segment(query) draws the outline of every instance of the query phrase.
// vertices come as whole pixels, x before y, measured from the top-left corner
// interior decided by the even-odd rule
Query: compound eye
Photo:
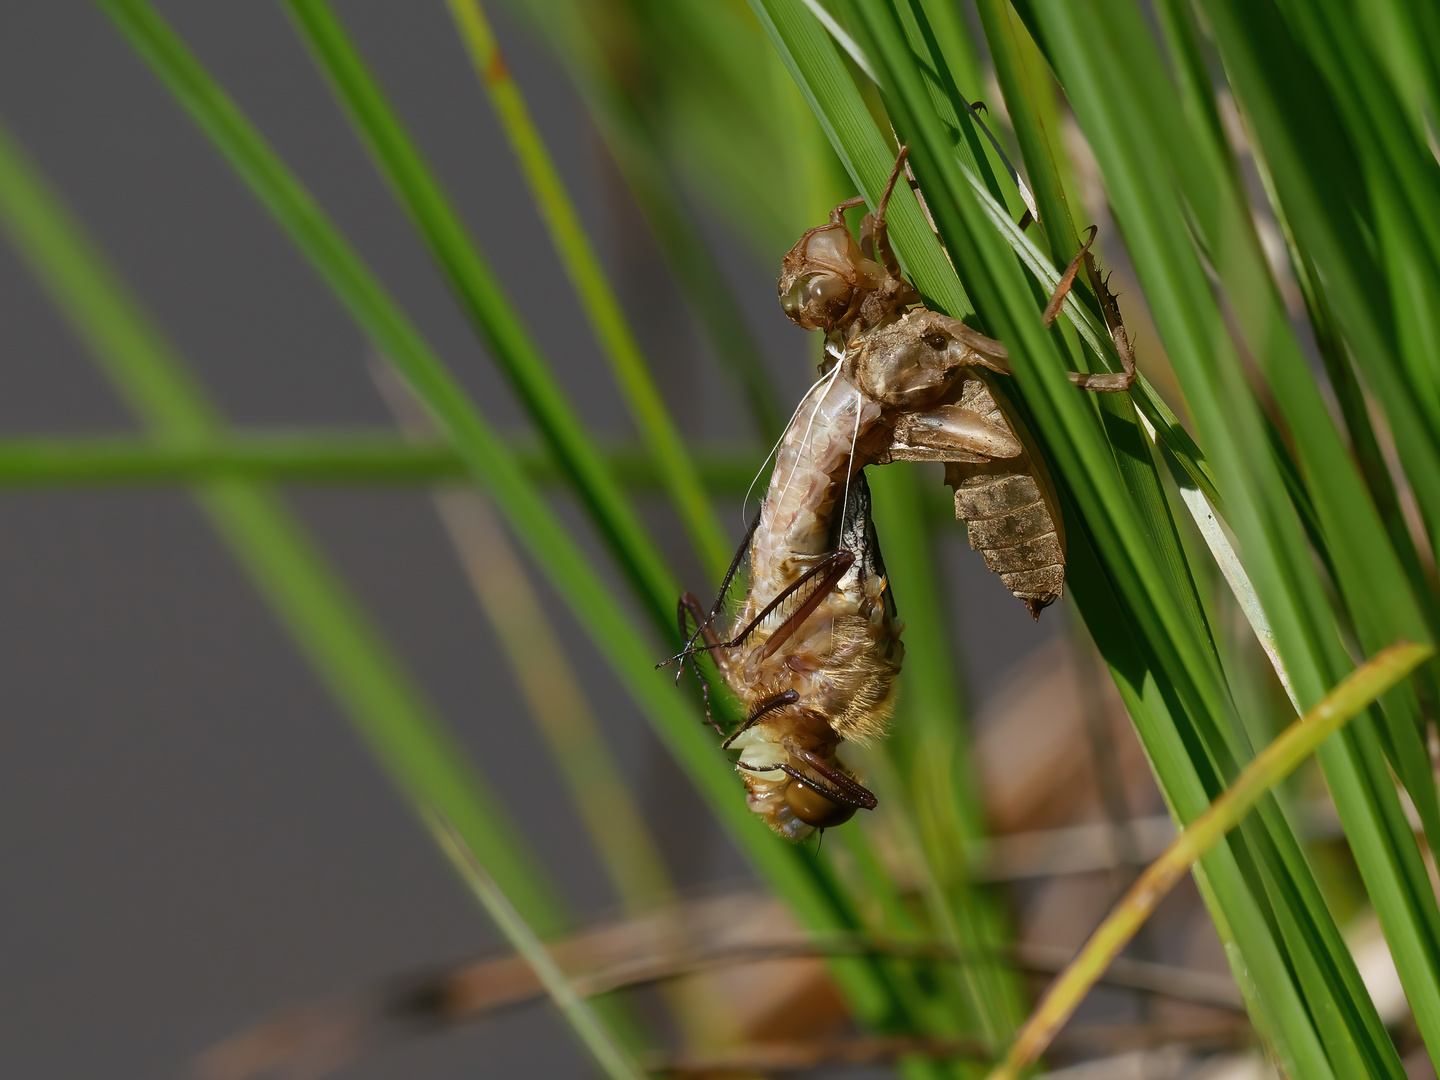
[[[844,823],[854,816],[856,807],[837,804],[810,786],[798,780],[792,780],[785,793],[786,804],[800,821],[819,829],[835,827]]]
[[[804,287],[804,281],[797,281],[788,291],[781,294],[780,301],[783,310],[786,316],[796,323],[800,322],[801,302],[800,295]]]
[[[813,309],[823,310],[838,302],[848,305],[850,285],[838,276],[830,274],[816,274],[807,279],[804,290],[804,303]]]
[[[814,273],[800,278],[780,297],[782,308],[788,318],[807,329],[830,329],[843,318],[849,308],[852,286],[840,276],[830,273]]]
[[[949,340],[945,334],[939,333],[933,333],[928,335],[924,338],[925,344],[938,351],[946,348]]]

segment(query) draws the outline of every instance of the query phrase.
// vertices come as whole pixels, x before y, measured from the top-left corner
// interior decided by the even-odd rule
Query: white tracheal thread
[[[864,401],[862,392],[857,387],[855,401],[855,427],[852,436],[852,443],[848,460],[840,521],[841,542],[843,543],[844,532],[846,525],[848,510],[848,498],[854,467],[855,456],[858,443],[858,437]],[[834,621],[830,625],[830,634],[831,638],[830,649],[834,653]]]
[[[839,520],[842,536],[848,511],[848,498],[853,471],[859,431],[864,402],[862,393],[857,388],[855,402],[855,427],[852,436],[852,444],[848,460],[844,491],[842,502],[842,512]]]
[[[811,393],[822,383],[833,377],[833,373],[826,373],[821,375],[809,388],[795,408],[780,437],[767,455],[748,488],[742,504],[742,527],[747,524],[746,511],[748,504],[748,500],[753,493],[753,488],[765,471],[766,467],[782,445],[791,423],[793,423]]]
[[[810,435],[815,420],[822,405],[839,374],[842,365],[837,364],[824,382],[824,388],[816,402],[806,427],[805,433],[799,446],[808,447],[810,443]],[[777,499],[777,505],[783,505],[790,486],[798,469],[792,466],[786,478],[786,482]]]

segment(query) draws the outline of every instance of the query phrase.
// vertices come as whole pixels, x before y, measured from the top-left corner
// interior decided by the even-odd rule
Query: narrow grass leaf
[[[675,888],[658,845],[604,737],[578,677],[522,561],[489,503],[474,489],[451,487],[434,491],[433,499],[461,566],[514,674],[531,716],[544,737],[593,846],[625,911],[636,916],[675,899]],[[374,374],[381,391],[403,428],[418,438],[433,437],[433,428],[422,407],[390,371],[377,363]]]
[[[703,564],[717,583],[729,565],[731,551],[702,484],[697,468],[665,405],[623,311],[608,282],[563,181],[533,121],[526,102],[501,53],[493,31],[478,0],[449,0],[449,7],[477,73],[502,124],[559,255],[611,365],[641,436],[665,482],[665,487]]]
[[[1183,821],[1204,808],[1192,802],[1195,780],[1208,788],[1249,755],[1230,706],[1218,660],[1187,578],[1175,533],[1151,529],[1169,514],[1161,506],[1141,519],[1117,467],[1131,478],[1144,475],[1145,463],[1132,447],[1132,435],[1113,448],[1097,437],[1096,413],[1077,397],[1060,372],[1061,362],[1033,313],[1034,300],[1010,255],[1000,246],[955,163],[945,134],[923,106],[924,92],[895,19],[879,9],[851,4],[850,29],[863,22],[874,45],[862,39],[891,90],[887,102],[899,132],[912,146],[912,159],[947,247],[974,290],[991,331],[1011,345],[1019,385],[1050,443],[1052,457],[1087,510],[1084,517],[1144,640],[1158,662],[1189,723],[1197,726],[1211,761],[1166,753],[1165,781]],[[1284,824],[1262,808],[1263,829],[1248,831],[1225,849],[1210,880],[1264,995],[1268,1028],[1278,1033],[1277,1048],[1289,1067],[1319,1076],[1332,1074],[1322,1033],[1311,1022],[1262,906],[1268,902],[1255,858],[1282,875],[1287,904],[1319,902],[1297,847]],[[1322,906],[1294,909],[1300,923],[1323,935],[1329,923]],[[1147,739],[1174,737],[1160,728]],[[1184,772],[1199,767],[1200,775],[1187,780]]]
[[[876,528],[886,554],[887,577],[906,623],[905,688],[886,753],[895,763],[901,790],[894,793],[906,803],[923,857],[927,906],[937,933],[959,951],[977,959],[960,971],[981,1039],[994,1050],[1004,1043],[1023,1015],[1024,989],[1012,971],[996,959],[1004,948],[1003,919],[994,898],[972,885],[965,847],[986,835],[974,767],[968,752],[967,731],[954,664],[953,637],[934,583],[941,577],[922,503],[919,472],[915,467],[899,466],[870,470]]]
[[[532,969],[561,1013],[605,1074],[612,1080],[644,1080],[645,1075],[589,1004],[577,994],[543,943],[468,846],[463,836],[437,811],[432,811],[429,822],[436,839],[475,896],[515,950]]]
[[[1151,131],[1174,160],[1174,171],[1190,204],[1204,209],[1197,214],[1204,244],[1283,415],[1296,460],[1291,468],[1287,443],[1271,438],[1285,483],[1345,603],[1342,618],[1352,620],[1362,648],[1373,651],[1395,637],[1424,640],[1430,632],[1421,602],[1411,593],[1399,554],[1392,548],[1376,508],[1367,497],[1364,480],[1340,438],[1272,278],[1241,187],[1238,171],[1213,124],[1195,124],[1184,138],[1186,118],[1151,101]],[[1440,828],[1440,810],[1431,773],[1416,734],[1421,722],[1415,697],[1402,686],[1384,701],[1388,735],[1395,748],[1391,761],[1410,791],[1433,839]],[[1149,63],[1160,79],[1160,61],[1143,21],[1131,14],[1108,23],[1114,54],[1128,56],[1136,67]],[[1201,99],[1206,89],[1193,86],[1185,97]],[[1303,497],[1296,497],[1303,476]]]
[[[1368,236],[1371,199],[1363,172],[1365,161],[1312,57],[1305,52],[1272,0],[1259,3],[1207,0],[1202,5],[1231,83],[1272,176],[1288,222],[1303,252],[1313,261],[1363,379],[1382,404],[1404,468],[1433,544],[1440,531],[1440,452],[1402,368],[1386,273]]]
[[[447,445],[402,439],[389,432],[326,431],[309,429],[303,432],[228,431],[181,444],[158,438],[88,436],[72,438],[0,438],[0,486],[56,486],[126,484],[175,484],[228,479],[315,485],[421,485],[464,478],[469,472],[459,453]],[[700,480],[714,496],[743,496],[761,464],[758,451],[702,447],[693,451]],[[607,468],[623,486],[642,492],[661,492],[663,481],[648,451],[639,445],[606,443],[600,449]],[[556,487],[568,482],[547,449],[528,442],[509,445],[518,464],[537,486]]]
[[[511,0],[535,32],[557,51],[688,301],[740,391],[759,442],[768,444],[780,435],[790,408],[779,401],[763,360],[764,352],[739,313],[741,302],[717,264],[715,245],[688,197],[686,178],[711,195],[715,204],[745,205],[747,211],[733,219],[752,236],[763,236],[767,243],[788,243],[795,230],[795,205],[805,206],[807,220],[815,188],[828,186],[828,165],[817,162],[811,137],[797,138],[788,122],[794,110],[789,99],[776,103],[772,72],[743,63],[758,52],[742,38],[756,36],[730,6],[703,0],[670,0],[661,18],[618,21],[605,36],[591,33],[586,0]],[[760,148],[755,155],[774,167],[760,168],[732,149],[742,141]],[[660,110],[645,95],[652,88],[667,104]]]
[[[1172,186],[1181,168],[1167,165],[1153,149],[1167,140],[1158,134],[1139,150],[1136,138],[1165,106],[1159,95],[1142,91],[1114,92],[1115,79],[1140,79],[1147,69],[1160,67],[1140,49],[1145,35],[1137,12],[1110,19],[1066,5],[1043,3],[1036,8],[1058,69],[1110,182],[1111,196],[1171,358],[1221,483],[1227,513],[1301,704],[1313,703],[1350,661],[1277,460],[1224,320],[1195,253]],[[1440,961],[1436,933],[1440,917],[1429,889],[1422,888],[1423,864],[1411,833],[1397,829],[1398,795],[1378,763],[1381,745],[1372,722],[1363,718],[1318,755],[1362,872],[1429,1043],[1440,1037],[1440,1015],[1429,1004],[1440,999]],[[1404,686],[1387,697],[1383,711],[1396,769],[1415,789],[1433,822],[1433,781],[1418,733],[1413,693]],[[1308,983],[1310,993],[1343,1009],[1357,1001],[1361,1009],[1351,1013],[1355,1043],[1366,1057],[1394,1065],[1394,1054],[1369,1005],[1357,996],[1354,967],[1331,942],[1325,950],[1335,957],[1324,985]],[[1305,425],[1316,453],[1328,418],[1318,406]],[[1337,532],[1357,520],[1364,504],[1336,509]],[[1333,940],[1330,917],[1313,901],[1316,932]],[[1413,604],[1409,624],[1421,638],[1429,632]],[[1389,549],[1371,508],[1372,540]],[[1405,593],[1398,562],[1390,561],[1393,586]],[[1345,461],[1356,497],[1366,499],[1354,469]],[[1376,562],[1380,553],[1359,549],[1350,558]],[[1338,1040],[1336,1029],[1322,1025],[1320,1034]],[[1375,649],[1374,630],[1366,633],[1365,648]],[[1276,345],[1278,334],[1259,339]]]
[[[358,53],[324,0],[287,0],[287,7],[320,66],[434,256],[455,295],[571,480],[574,491],[661,632],[673,634],[674,598],[680,592],[659,551],[602,462],[581,420],[525,329],[501,287]],[[396,356],[397,369],[414,383],[413,365]],[[433,394],[415,386],[430,408],[437,406]]]

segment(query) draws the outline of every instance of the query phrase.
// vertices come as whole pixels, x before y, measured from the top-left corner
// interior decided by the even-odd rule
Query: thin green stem
[[[660,633],[674,637],[674,601],[680,590],[657,546],[612,477],[606,471],[575,408],[531,338],[493,272],[369,70],[324,0],[286,0],[286,5],[341,102],[432,253],[455,296],[572,483],[576,495]],[[443,431],[465,452],[465,427],[473,427],[478,416],[463,390],[439,360],[421,364],[379,341],[384,356],[434,413]],[[241,151],[238,128],[230,128],[228,145]],[[272,180],[278,178],[278,161],[264,168]],[[262,149],[252,144],[247,153]]]
[[[556,249],[629,405],[630,413],[654,461],[662,482],[707,570],[717,582],[729,565],[731,550],[702,483],[697,466],[669,414],[626,317],[611,288],[558,170],[537,130],[524,97],[509,70],[489,22],[478,0],[448,0],[448,5],[482,83],[502,125]]]
[[[561,969],[539,938],[466,843],[464,837],[436,810],[426,818],[439,844],[475,896],[515,950],[532,969],[557,1007],[605,1074],[613,1080],[644,1080],[644,1073],[626,1051],[612,1036],[608,1028],[585,999],[575,992]]]
[[[459,453],[445,445],[405,440],[389,433],[302,431],[289,432],[226,431],[194,442],[117,436],[0,439],[0,486],[26,487],[169,484],[184,484],[224,479],[289,484],[374,484],[417,485],[463,481],[469,473]],[[693,451],[699,478],[716,495],[743,495],[760,465],[760,454],[742,449],[711,448]],[[662,478],[647,450],[638,446],[608,444],[600,450],[607,467],[622,486],[645,492],[661,490]],[[547,450],[530,443],[510,444],[518,464],[536,484],[551,487],[567,481]]]

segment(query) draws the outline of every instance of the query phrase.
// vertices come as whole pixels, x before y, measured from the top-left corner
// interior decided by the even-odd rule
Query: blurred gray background
[[[35,1078],[180,1076],[198,1051],[273,1011],[498,947],[497,938],[373,764],[316,680],[180,490],[0,492],[0,1075]],[[391,421],[367,370],[368,345],[337,303],[98,10],[86,3],[8,0],[0,8],[0,117],[39,163],[238,426],[385,425]],[[423,491],[303,490],[289,496],[522,825],[577,908],[598,918],[614,903]],[[625,436],[629,423],[441,4],[345,0],[335,5],[445,182],[583,414],[599,433]],[[276,4],[158,5],[316,195],[500,427],[521,433],[524,421]],[[617,282],[668,397],[707,440],[747,440],[736,399],[705,348],[566,77],[516,23],[496,12],[503,45]],[[11,251],[0,243],[0,435],[99,434],[133,430],[132,418]],[[744,882],[749,875],[552,595],[548,600],[610,736],[687,887]],[[540,1006],[399,1047],[342,1074],[349,1077],[571,1076],[589,1071],[561,1024]],[[1002,685],[1006,668],[1060,631],[1060,617],[1033,624],[956,535],[947,560],[968,688],[978,702]],[[767,360],[792,401],[808,381],[806,344],[773,301],[779,250],[760,259],[711,223]],[[646,509],[686,581],[702,581],[670,516],[657,504]],[[739,506],[725,508],[739,537]]]

